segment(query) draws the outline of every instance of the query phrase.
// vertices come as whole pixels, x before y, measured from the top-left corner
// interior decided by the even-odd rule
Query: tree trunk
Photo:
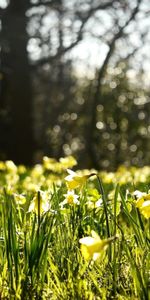
[[[2,41],[1,62],[2,70],[4,74],[7,86],[2,94],[3,96],[2,102],[9,108],[10,114],[10,127],[6,152],[7,159],[12,159],[16,163],[32,164],[32,162],[34,147],[33,128],[32,121],[32,90],[30,76],[30,67],[28,61],[27,46],[28,36],[26,31],[27,19],[25,14],[29,4],[29,1],[19,0],[11,0],[2,17],[2,31],[1,33]]]

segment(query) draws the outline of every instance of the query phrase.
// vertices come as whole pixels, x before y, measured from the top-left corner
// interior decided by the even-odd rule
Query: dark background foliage
[[[0,159],[12,159],[18,164],[22,163],[30,165],[41,161],[43,155],[59,158],[60,156],[73,155],[78,159],[80,167],[88,167],[103,168],[112,170],[117,168],[120,164],[142,166],[149,163],[150,156],[149,152],[150,144],[150,123],[149,86],[148,82],[149,70],[149,5],[147,0],[124,1],[118,0],[80,0],[76,1],[56,0],[0,0],[0,11],[1,29],[0,33],[1,47],[0,57],[1,61],[0,74]],[[95,41],[97,45],[98,53],[95,57],[93,65],[88,61],[87,53],[95,52]]]

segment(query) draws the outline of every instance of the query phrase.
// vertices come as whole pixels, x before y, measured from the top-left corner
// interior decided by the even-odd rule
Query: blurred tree
[[[129,69],[129,62],[125,60],[121,61],[115,67],[109,66],[107,69],[105,76],[101,84],[101,91],[99,95],[99,101],[96,110],[96,122],[94,132],[94,141],[93,145],[98,163],[100,169],[115,170],[120,164],[140,166],[147,165],[149,164],[150,156],[149,150],[150,144],[150,120],[149,89],[144,84],[142,72],[139,71],[137,78],[134,77],[134,81],[132,83],[128,75]],[[82,110],[76,124],[76,136],[78,134],[78,138],[82,141],[83,145],[86,145],[86,137],[88,134],[90,129],[89,125],[91,116],[90,112],[91,102],[95,91],[92,80],[87,79],[87,80],[81,83],[80,89],[78,86],[78,97],[85,100]],[[75,152],[79,157],[80,165],[84,167],[86,162],[86,166],[92,167],[91,160],[87,154],[85,146],[81,149]]]
[[[132,165],[141,166],[144,164],[149,164],[150,154],[149,156],[150,138],[150,133],[149,126],[150,120],[149,115],[150,111],[149,104],[148,89],[140,87],[137,83],[131,84],[127,75],[128,69],[129,67],[127,61],[119,63],[114,69],[109,68],[106,74],[105,81],[101,88],[101,104],[97,106],[96,136],[101,135],[101,143],[103,146],[103,151],[100,146],[100,141],[96,140],[96,148],[99,153],[99,163],[101,168],[116,169],[121,164],[125,163],[127,166]],[[142,81],[142,73],[141,75],[141,83]]]
[[[33,122],[32,118],[33,112],[33,95],[30,70],[29,57],[31,58],[30,62],[35,63],[36,66],[41,66],[52,62],[57,59],[57,65],[59,65],[57,78],[58,80],[57,84],[60,86],[62,81],[64,62],[62,59],[62,55],[77,45],[77,44],[82,38],[82,32],[84,26],[93,12],[100,8],[104,9],[112,4],[111,0],[96,6],[85,15],[79,15],[79,11],[76,6],[76,4],[73,0],[70,6],[75,8],[74,16],[74,20],[80,20],[80,25],[77,33],[68,45],[64,47],[64,21],[69,8],[67,5],[66,1],[57,0],[55,1],[10,0],[4,9],[0,9],[2,26],[1,33],[2,46],[1,51],[1,65],[6,84],[4,89],[1,94],[1,100],[5,106],[9,107],[10,119],[10,133],[8,137],[8,144],[5,150],[6,154],[6,158],[12,159],[17,163],[22,163],[30,164],[33,160],[33,156],[35,148],[35,144],[33,130]],[[58,20],[56,30],[52,25],[52,29],[44,24],[46,18],[51,16],[52,11],[52,18],[55,25],[55,17]],[[30,48],[34,48],[35,52],[35,56],[30,57]],[[52,43],[53,38],[55,41],[55,32],[58,33],[53,47]],[[46,31],[46,35],[41,31],[45,25]],[[37,48],[40,48],[40,55],[37,55]],[[62,106],[58,108],[60,112]]]
[[[129,13],[129,18],[127,15],[127,19],[122,26],[120,26],[119,21],[120,20],[114,18],[113,23],[114,21],[115,29],[110,41],[107,44],[109,48],[101,67],[100,66],[99,72],[98,70],[96,74],[95,85],[95,89],[93,97],[91,104],[91,109],[90,113],[91,115],[89,123],[89,129],[88,134],[86,139],[87,143],[87,147],[89,155],[90,155],[93,166],[98,169],[99,167],[99,161],[100,159],[97,154],[97,148],[95,152],[95,130],[97,118],[97,109],[96,109],[101,98],[101,94],[100,96],[101,90],[102,80],[104,79],[107,68],[116,48],[116,42],[124,36],[124,32],[127,26],[129,26],[131,22],[135,19],[136,16],[139,11],[139,7],[142,1],[143,0],[137,0],[137,3],[133,9]],[[125,8],[127,7],[128,3],[126,3]],[[123,8],[124,10],[124,5]]]
[[[7,138],[8,142],[7,148],[5,149],[6,153],[6,157],[13,160],[17,163],[23,162],[29,165],[32,161],[32,157],[35,145],[34,144],[32,120],[32,90],[30,76],[30,67],[28,61],[27,47],[28,37],[26,30],[27,22],[26,11],[30,4],[29,1],[19,0],[13,0],[9,2],[6,10],[4,10],[1,21],[2,25],[1,38],[2,38],[1,61],[1,65],[4,76],[6,86],[2,92],[1,97],[5,106],[9,107],[10,123],[9,134]]]
[[[103,90],[103,83],[107,75],[107,69],[111,65],[115,68],[119,61],[127,59],[129,66],[129,57],[133,58],[137,50],[141,49],[147,37],[147,27],[142,25],[148,17],[148,0],[123,1],[119,0],[104,0],[100,1],[94,0],[54,0],[28,0],[24,1],[18,0],[11,0],[5,9],[0,10],[2,23],[1,36],[2,43],[1,52],[1,63],[4,76],[6,80],[2,95],[3,103],[9,113],[10,134],[8,139],[7,156],[17,162],[30,163],[37,149],[50,156],[59,156],[74,153],[82,153],[80,160],[82,166],[93,167],[101,167],[107,151],[108,156],[110,151],[106,146],[104,152],[99,150],[100,145],[104,142],[99,132],[103,122],[98,120],[99,116],[98,106],[102,104],[104,95]],[[99,44],[99,51],[102,57],[100,62],[97,61],[95,76],[93,80],[82,80],[77,78],[74,71],[78,64],[72,49],[80,49],[82,42],[88,40],[92,42],[89,49],[94,50],[93,42],[94,38]],[[112,94],[105,93],[106,112],[113,114],[117,124],[121,123],[117,106],[115,108]],[[112,149],[117,164],[123,159]],[[114,138],[115,147],[121,149],[119,145],[120,141]],[[118,125],[116,136],[123,133]],[[133,33],[138,40],[137,44],[132,37]],[[107,103],[114,111],[107,110]],[[108,95],[112,95],[110,103]],[[86,47],[84,57],[88,51]]]

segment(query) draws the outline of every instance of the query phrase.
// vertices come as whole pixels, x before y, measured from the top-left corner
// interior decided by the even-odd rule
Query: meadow
[[[27,168],[23,165],[17,166],[11,161],[0,162],[0,299],[23,299],[82,300],[116,299],[120,300],[129,299],[136,300],[140,299],[145,300],[150,299],[150,171],[150,167],[146,166],[142,168],[120,166],[116,172],[111,172],[91,170],[78,170],[76,160],[72,157],[61,158],[57,161],[44,156],[42,164],[38,164],[31,168]]]

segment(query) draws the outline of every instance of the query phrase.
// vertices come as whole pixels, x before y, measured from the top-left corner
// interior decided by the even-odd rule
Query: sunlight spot
[[[96,123],[96,128],[100,130],[104,128],[104,123],[100,121]]]
[[[65,144],[64,143],[63,148],[65,155],[71,155],[72,153],[72,152],[69,145],[67,144]]]
[[[136,152],[137,150],[137,146],[134,144],[130,146],[130,151],[132,152]]]
[[[138,118],[140,120],[144,120],[145,118],[145,114],[142,110],[140,113],[139,111]]]
[[[110,138],[110,134],[108,132],[104,132],[102,136],[103,136],[103,138],[107,140],[108,139]]]
[[[109,145],[107,146],[108,150],[113,151],[115,150],[115,145],[113,143],[109,143],[111,144],[107,144]]]
[[[53,128],[53,129],[55,133],[59,133],[61,129],[59,125],[55,125]]]
[[[70,117],[72,121],[73,120],[76,120],[77,118],[77,114],[75,113],[71,113]]]
[[[111,81],[113,82],[110,82],[110,88],[114,89],[115,87],[116,89],[117,83],[115,81]]]
[[[102,112],[104,109],[103,105],[100,104],[96,106],[98,107],[96,108],[98,112]]]

